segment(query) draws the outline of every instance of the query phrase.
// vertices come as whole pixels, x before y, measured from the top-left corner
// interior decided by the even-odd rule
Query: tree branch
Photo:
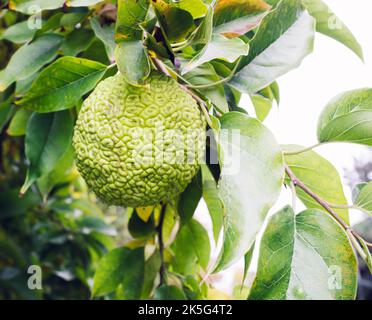
[[[157,227],[156,230],[158,234],[158,239],[159,251],[161,263],[159,272],[160,276],[160,286],[164,284],[165,284],[165,277],[166,271],[164,259],[164,248],[163,231],[163,227],[166,210],[166,205],[162,203],[162,207],[159,219],[159,222]]]
[[[293,172],[288,165],[285,165],[285,170],[287,175],[290,179],[294,186],[296,186],[303,190],[306,193],[311,197],[324,208],[327,212],[331,214],[336,221],[340,224],[349,235],[351,234],[359,240],[364,241],[364,242],[367,246],[372,247],[372,243],[370,243],[364,240],[359,234],[343,221],[343,220],[332,208],[330,204],[316,194],[311,190],[300,180],[299,180]]]

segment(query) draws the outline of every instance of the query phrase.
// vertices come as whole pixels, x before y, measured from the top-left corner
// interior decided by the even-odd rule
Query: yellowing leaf
[[[149,218],[150,217],[152,212],[153,212],[154,208],[153,206],[150,206],[146,207],[140,207],[136,208],[137,215],[145,222],[147,222]]]

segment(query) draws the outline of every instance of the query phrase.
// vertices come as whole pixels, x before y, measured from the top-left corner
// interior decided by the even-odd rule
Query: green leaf
[[[143,84],[145,79],[149,76],[151,69],[150,63],[146,48],[145,48],[142,40],[143,36],[143,31],[140,26],[146,19],[149,10],[150,0],[120,0],[118,3],[118,17],[116,23],[116,28],[115,39],[118,44],[117,45],[114,54],[117,65],[119,70],[128,82],[134,85]]]
[[[250,42],[250,51],[248,56],[242,59],[239,67],[239,71],[229,83],[242,92],[247,93],[254,93],[273,83],[278,77],[299,66],[302,60],[311,52],[313,48],[315,25],[314,19],[304,10],[300,0],[286,0],[279,3],[277,7],[265,16],[260,24],[259,28],[254,37]]]
[[[144,283],[141,296],[141,299],[148,299],[150,296],[152,292],[154,287],[154,283],[159,272],[161,264],[161,260],[159,251],[157,250],[146,260],[145,264]]]
[[[32,112],[32,111],[25,109],[18,109],[10,122],[7,132],[10,136],[21,136],[25,135],[28,121],[31,116]]]
[[[320,142],[328,142],[337,141],[357,143],[372,146],[372,89],[366,88],[346,92],[339,95],[332,100],[325,108],[319,118],[317,135]]]
[[[155,233],[156,232],[155,227],[153,216],[149,216],[151,217],[146,222],[141,219],[135,211],[131,216],[131,217],[128,223],[128,230],[130,233],[132,237],[139,239],[147,239],[152,237]]]
[[[124,299],[138,299],[141,294],[144,276],[144,248],[131,249],[123,247],[120,248],[117,248],[111,251],[102,258],[94,275],[93,296],[101,296],[113,292],[121,284],[123,285],[124,295]]]
[[[202,181],[203,185],[202,186],[202,192],[203,198],[208,208],[210,216],[212,220],[213,228],[213,233],[215,242],[217,243],[219,235],[223,225],[224,210],[223,203],[219,195],[216,182],[214,178],[207,165],[201,165]]]
[[[178,204],[178,213],[181,219],[181,223],[187,223],[192,218],[201,198],[202,194],[202,188],[201,175],[200,170],[194,177],[191,182],[180,196]]]
[[[138,84],[143,84],[145,80],[149,75],[151,71],[150,61],[146,49],[141,41],[133,41],[129,42],[125,41],[118,44],[115,50],[115,58],[118,68],[120,72],[126,79],[130,83],[135,85]]]
[[[295,216],[291,207],[286,207],[271,217],[261,240],[256,278],[250,291],[249,298],[255,300],[268,299],[281,300],[285,299],[292,300],[347,300],[355,298],[357,285],[357,261],[346,232],[340,227],[336,221],[324,212],[314,209],[308,209]]]
[[[88,10],[82,10],[82,12],[73,12],[67,13],[63,15],[60,21],[60,23],[64,30],[70,31],[74,31],[80,29],[75,27],[80,23],[87,17],[89,13]]]
[[[48,174],[38,179],[37,183],[40,191],[42,195],[46,198],[47,196],[57,184],[59,184],[69,179],[69,174],[71,171],[73,166],[75,154],[72,145],[70,145],[63,155],[62,155],[54,169]]]
[[[66,2],[67,6],[74,7],[91,6],[97,4],[101,2],[103,2],[103,0],[66,0]]]
[[[156,290],[155,295],[155,300],[187,300],[187,299],[183,291],[179,288],[173,285],[162,285]]]
[[[39,12],[43,10],[50,10],[57,9],[63,7],[65,1],[63,0],[9,0],[9,9],[18,11],[27,14],[32,15]]]
[[[208,9],[205,3],[201,0],[179,0],[181,1],[174,2],[174,4],[173,5],[190,13],[194,19],[198,19],[203,17],[207,14]]]
[[[213,34],[210,42],[184,66],[181,71],[181,74],[185,74],[189,72],[199,66],[205,63],[215,59],[221,59],[227,61],[231,63],[237,60],[241,56],[247,56],[249,49],[249,45],[240,39],[239,38],[229,39],[221,35]]]
[[[216,270],[229,266],[244,256],[251,246],[263,222],[268,211],[278,198],[283,180],[284,174],[283,158],[280,148],[271,132],[257,120],[239,112],[230,112],[221,117],[221,128],[220,141],[223,152],[223,156],[221,176],[219,183],[219,192],[226,209],[223,249]]]
[[[166,39],[173,42],[183,41],[195,28],[193,17],[189,12],[172,6],[168,4],[162,0],[152,0],[158,20],[165,35]]]
[[[208,6],[208,10],[205,17],[202,21],[199,26],[195,32],[195,36],[193,38],[193,44],[207,44],[210,40],[212,35],[213,29],[213,8],[212,6]]]
[[[174,253],[173,266],[176,271],[185,275],[197,273],[197,262],[204,270],[207,267],[210,256],[210,245],[207,231],[204,228],[200,223],[195,220],[190,220],[187,224],[183,225],[179,231],[176,238],[171,247]]]
[[[18,44],[19,43],[23,43],[28,41],[32,39],[36,31],[36,29],[34,29],[30,28],[29,23],[28,21],[23,21],[9,27],[0,35],[0,39],[5,39],[13,42]]]
[[[8,99],[2,102],[0,102],[0,133],[1,133],[3,129],[13,115],[14,111],[13,107],[11,103],[13,98],[11,95]]]
[[[335,167],[328,161],[313,151],[309,151],[295,155],[285,155],[285,161],[296,176],[300,180],[310,189],[326,201],[332,204],[339,205],[343,205],[347,204],[339,174]],[[307,208],[314,208],[323,209],[323,207],[298,187],[296,189],[298,196]],[[346,223],[349,219],[349,218],[347,209],[334,209],[336,213],[340,215]],[[286,145],[282,147],[284,151],[291,152],[299,149],[303,147],[292,145]],[[289,183],[287,179],[287,184]]]
[[[350,49],[363,61],[363,53],[362,49],[360,45],[354,36],[348,28],[331,10],[323,1],[319,0],[303,0],[303,2],[309,12],[316,20],[316,30],[321,33],[330,37],[338,41],[343,44]]]
[[[76,29],[74,30],[66,36],[65,40],[62,45],[61,48],[63,55],[68,56],[75,56],[84,51],[89,47],[92,42],[94,38],[94,34],[95,33],[90,30],[83,28],[79,28],[81,29]]]
[[[27,126],[25,144],[25,153],[29,163],[29,167],[27,171],[26,180],[19,193],[24,194],[31,185],[39,178],[47,174],[53,170],[71,144],[73,125],[73,121],[71,113],[67,111],[62,111],[62,112],[43,114],[34,113],[31,117]]]
[[[18,189],[4,189],[0,194],[0,205],[1,209],[0,214],[0,220],[3,219],[12,218],[16,216],[25,215],[28,210],[33,207],[40,203],[40,197],[34,192],[28,192],[20,198]]]
[[[258,25],[267,12],[270,7],[263,0],[249,0],[245,1],[235,0],[219,0],[215,6],[214,21],[214,32],[217,33],[222,34],[229,38],[241,36],[253,29]]]
[[[360,189],[356,197],[355,196],[354,204],[369,213],[372,214],[372,182],[368,182],[370,183],[363,184]]]
[[[116,24],[116,33],[115,37],[117,42],[128,41],[128,42],[141,40],[142,38],[143,32],[140,26],[145,20],[147,16],[149,9],[150,0],[118,0],[118,16]]]
[[[25,44],[14,53],[7,66],[4,70],[0,71],[0,92],[5,90],[12,82],[24,79],[30,76],[55,58],[62,41],[62,37],[55,34],[49,34],[40,37],[30,44]]]
[[[109,26],[101,26],[98,19],[93,17],[90,21],[91,26],[96,36],[99,40],[101,40],[105,47],[109,60],[112,61],[114,58],[114,53],[116,44],[114,38],[115,32],[113,28]]]
[[[100,63],[80,58],[68,57],[62,57],[42,71],[31,87],[31,88],[24,98],[17,103],[26,108],[39,112],[48,112],[61,110],[70,108],[74,106],[82,96],[92,90],[101,79],[107,70],[106,66]]]
[[[213,66],[209,63],[204,63],[204,64],[194,69],[186,74],[184,78],[193,85],[197,86],[202,85],[210,85],[217,82],[221,80],[221,79],[217,74]],[[217,109],[222,113],[226,113],[229,111],[228,106],[226,100],[224,87],[222,83],[214,85],[205,88],[195,89],[202,95],[212,102]]]

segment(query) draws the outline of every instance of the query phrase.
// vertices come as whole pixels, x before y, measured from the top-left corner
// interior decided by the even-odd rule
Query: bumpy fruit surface
[[[73,142],[76,153],[78,169],[88,185],[102,201],[112,205],[135,207],[148,206],[172,199],[184,190],[198,170],[200,157],[204,155],[204,141],[205,121],[194,99],[180,88],[174,80],[154,71],[148,79],[145,86],[137,87],[127,84],[122,75],[118,74],[102,81],[84,102],[79,114],[74,133]]]

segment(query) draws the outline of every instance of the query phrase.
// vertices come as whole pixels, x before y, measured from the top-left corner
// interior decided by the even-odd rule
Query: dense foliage
[[[320,32],[342,43],[363,60],[362,49],[350,31],[321,0],[125,0],[111,1],[89,0],[8,0],[0,4],[0,115],[0,298],[78,298],[101,297],[113,299],[206,299],[217,297],[208,277],[245,258],[245,274],[257,264],[255,277],[238,296],[245,299],[355,299],[357,285],[357,253],[372,272],[372,259],[368,248],[372,246],[349,223],[349,209],[354,208],[368,214],[372,212],[372,181],[356,185],[352,204],[347,203],[339,175],[332,164],[313,150],[318,145],[336,142],[372,145],[372,89],[366,88],[340,94],[327,105],[319,118],[316,146],[280,145],[263,123],[274,104],[280,102],[278,78],[298,66],[313,49],[315,33]],[[180,88],[197,102],[208,124],[207,161],[180,196],[168,202],[148,207],[128,208],[114,215],[91,194],[74,166],[73,129],[83,101],[101,81],[119,72],[131,86],[146,86],[150,73],[155,69],[178,81]],[[43,290],[27,289],[27,270],[30,265],[39,265],[43,272]],[[284,187],[292,191],[292,202],[278,212],[267,215]],[[212,226],[210,231],[193,216],[202,197],[207,206]],[[249,95],[256,113],[250,115],[240,101],[242,94]],[[211,259],[211,252],[216,244],[220,251],[218,259]],[[299,200],[307,207],[299,213],[295,203]]]

